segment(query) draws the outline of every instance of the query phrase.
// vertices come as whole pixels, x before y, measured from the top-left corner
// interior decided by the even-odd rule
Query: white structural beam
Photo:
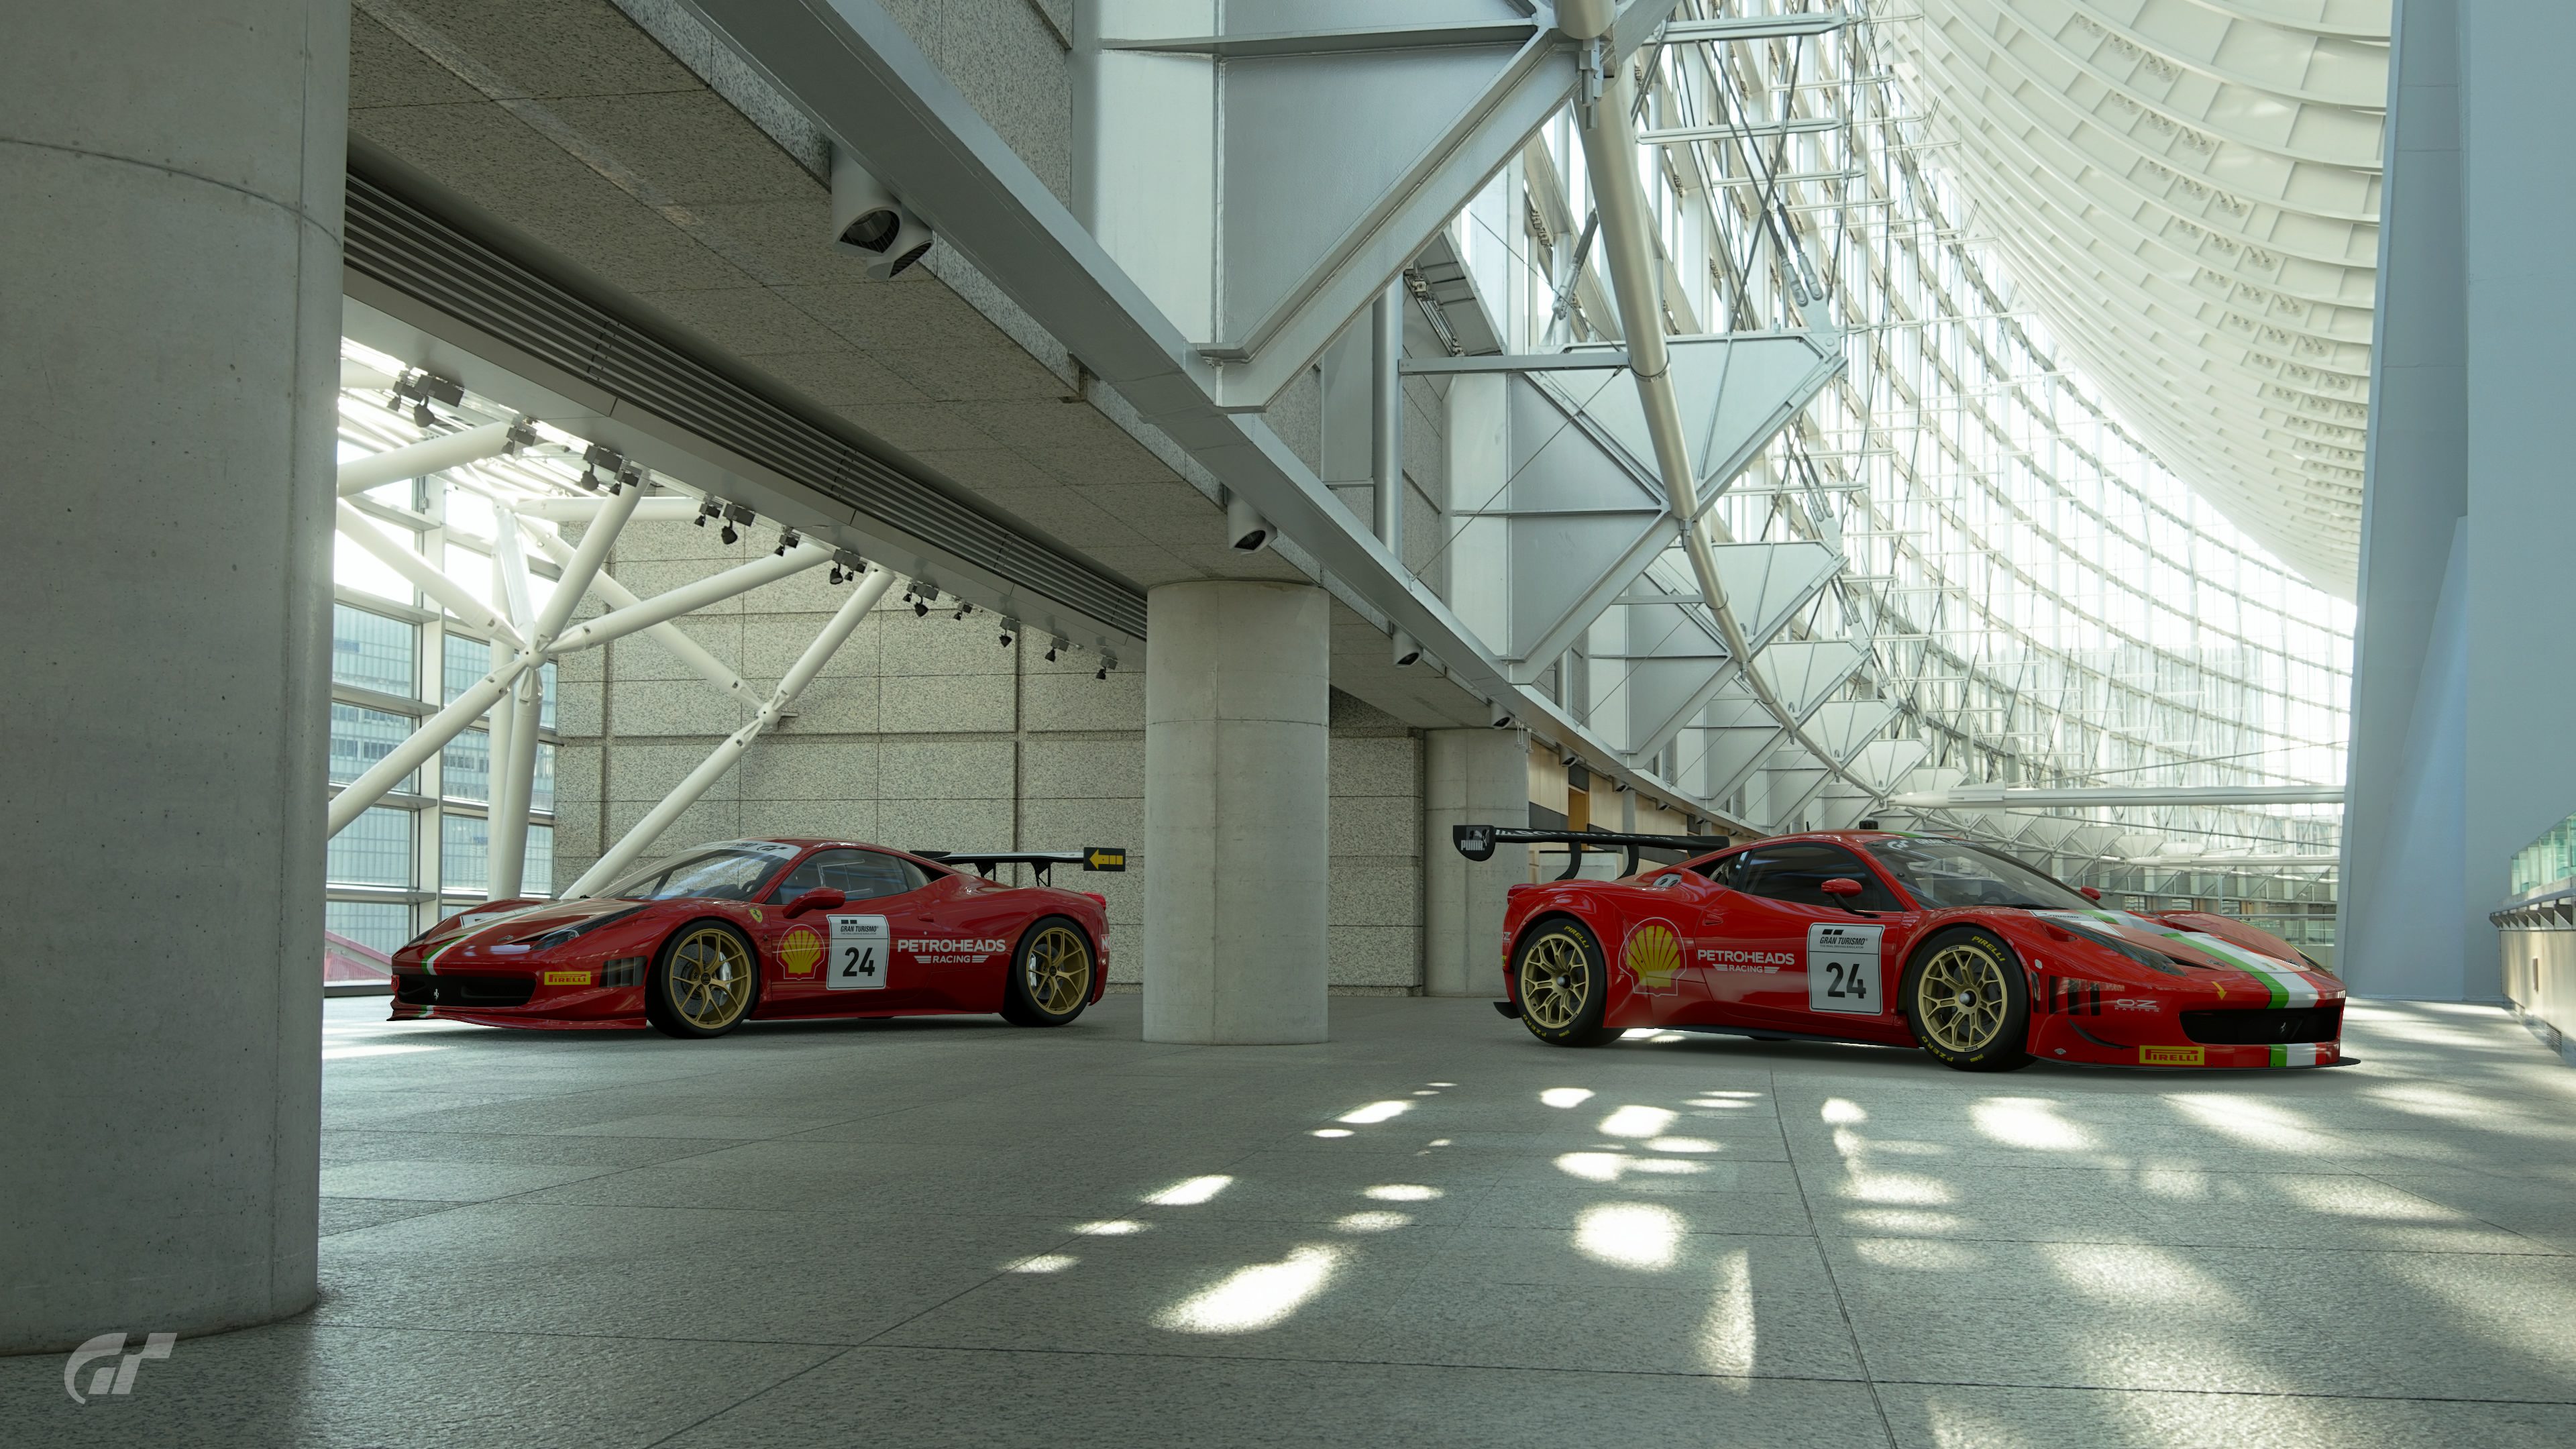
[[[338,531],[382,561],[468,626],[488,633],[517,649],[524,641],[515,623],[494,609],[488,600],[478,599],[448,575],[430,565],[419,553],[400,544],[363,512],[345,500],[338,503]]]
[[[872,565],[867,575],[787,673],[757,714],[725,739],[699,765],[562,894],[576,899],[617,878],[639,858],[679,816],[736,763],[759,735],[790,706],[895,581],[896,575]]]
[[[652,624],[642,631],[726,697],[754,706],[746,682],[675,624],[669,621]],[[612,612],[641,605],[642,599],[603,569],[593,576],[590,589]],[[528,526],[528,537],[560,567],[571,562],[575,548],[552,529]],[[529,510],[521,510],[523,521]],[[646,506],[657,500],[647,499]]]
[[[656,595],[568,629],[548,645],[547,653],[555,656],[599,645],[831,561],[835,550],[805,538],[781,555],[766,557]]]
[[[327,833],[334,836],[506,696],[519,676],[539,660],[535,651],[520,649],[421,725],[374,766],[333,796],[329,807]]]
[[[596,517],[622,494],[596,497],[568,496],[528,499],[511,505],[522,517],[557,522],[585,522]],[[644,498],[635,507],[631,517],[635,521],[682,521],[698,517],[702,506],[697,499],[665,494]]]
[[[1730,608],[1704,517],[1669,361],[1663,324],[1662,271],[1655,252],[1655,227],[1639,175],[1633,74],[1626,64],[1612,64],[1597,79],[1597,99],[1576,109],[1600,223],[1604,259],[1611,272],[1634,381],[1670,510],[1680,523],[1685,553],[1729,657],[1748,661],[1757,652]],[[1766,712],[1833,775],[1841,775],[1868,789],[1867,783],[1850,776],[1843,751],[1828,750],[1809,738],[1801,721],[1757,670],[1740,672]],[[1615,10],[1609,0],[1565,0],[1558,8],[1559,24],[1578,41],[1600,37],[1609,30]]]
[[[2126,786],[2057,788],[1962,785],[1942,791],[1898,794],[1886,799],[1890,807],[1910,810],[1999,809],[2038,807],[2197,806],[2237,806],[2341,804],[2345,792],[2338,786],[2193,786],[2159,787]]]
[[[428,475],[500,455],[512,446],[515,423],[497,422],[343,462],[338,468],[337,491],[344,498],[393,482]]]

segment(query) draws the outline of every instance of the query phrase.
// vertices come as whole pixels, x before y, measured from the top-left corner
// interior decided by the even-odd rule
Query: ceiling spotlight
[[[747,506],[736,503],[728,503],[724,509],[725,524],[722,530],[722,541],[729,546],[739,541],[738,525],[748,525],[756,520],[756,512]]]
[[[608,490],[613,495],[621,493],[624,488],[630,486],[641,488],[647,483],[647,474],[640,465],[628,462],[619,469]]]
[[[1421,646],[1405,631],[1399,628],[1392,631],[1392,663],[1399,668],[1409,667],[1419,661],[1423,652]]]
[[[952,617],[953,621],[961,621],[971,613],[973,609],[972,603],[960,599],[956,611]]]
[[[614,477],[624,467],[624,459],[617,450],[594,443],[588,445],[582,457],[585,472],[577,481],[586,488],[596,492],[602,484],[598,474],[602,469]]]
[[[1102,656],[1102,662],[1095,674],[1095,680],[1104,680],[1108,677],[1109,671],[1117,667],[1118,660],[1115,654],[1104,650]]]
[[[1053,662],[1058,658],[1059,651],[1068,650],[1071,646],[1067,639],[1059,635],[1052,639],[1045,655],[1046,661]]]
[[[720,530],[721,542],[727,545],[732,545],[738,542],[740,537],[739,533],[731,521],[727,521]]]
[[[1105,681],[1108,676],[1108,669],[1105,664],[1095,671],[1095,679]]]
[[[419,427],[425,430],[434,426],[438,420],[425,402],[415,403],[412,413],[412,421]]]
[[[1257,551],[1270,540],[1273,528],[1244,497],[1236,495],[1229,498],[1226,514],[1226,535],[1230,546],[1241,551]]]
[[[1496,716],[1492,721],[1492,727],[1498,730],[1510,728],[1515,722],[1515,718],[1509,711],[1496,706],[1495,712]]]
[[[917,618],[926,616],[930,606],[923,601],[915,600],[913,608]]]
[[[523,416],[516,419],[510,426],[506,435],[509,442],[504,453],[513,457],[522,449],[534,446],[540,441],[532,420]]]
[[[721,518],[725,507],[720,501],[709,498],[701,502],[694,524],[702,529],[711,518]]]
[[[846,549],[838,549],[833,556],[833,581],[836,585],[844,580],[855,581],[862,577],[867,567],[866,560],[854,551]]]
[[[801,545],[803,539],[793,527],[782,527],[778,537],[778,542],[773,554],[783,556],[791,549]]]

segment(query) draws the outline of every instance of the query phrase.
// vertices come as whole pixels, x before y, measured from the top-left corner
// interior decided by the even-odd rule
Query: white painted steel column
[[[422,724],[374,766],[331,798],[328,809],[326,833],[334,836],[501,700],[510,690],[518,676],[537,662],[535,653],[523,650],[514,654]]]
[[[671,622],[651,624],[643,632],[728,697],[757,708],[746,684],[740,677]],[[641,605],[642,599],[604,570],[593,575],[590,588],[613,612]],[[560,566],[571,562],[575,549],[552,529],[523,525],[536,545]],[[658,500],[648,500],[637,509],[636,518],[649,517],[649,506]],[[535,509],[520,508],[522,519],[541,515]]]
[[[758,736],[791,705],[897,579],[892,573],[873,566],[828,624],[792,666],[756,716],[735,731],[584,874],[560,893],[567,899],[580,897],[610,882],[633,865],[661,834],[738,761]]]
[[[1327,1040],[1328,900],[1328,607],[1325,592],[1308,585],[1245,581],[1191,581],[1149,590],[1146,681],[1144,1037],[1152,1041],[1207,1043],[1305,1043]]]
[[[1431,996],[1500,996],[1503,991],[1501,937],[1507,888],[1527,878],[1527,850],[1506,846],[1485,862],[1469,861],[1453,847],[1451,829],[1458,824],[1481,824],[1526,827],[1529,821],[1529,743],[1525,731],[1484,728],[1426,731],[1425,857],[1425,990]]]
[[[501,749],[500,715],[495,718],[492,791],[489,803],[487,892],[492,900],[518,898],[525,887],[524,866],[542,709],[542,669],[530,668],[517,680],[515,696],[506,712],[510,717],[506,757]],[[562,629],[604,562],[615,540],[642,501],[644,488],[630,486],[607,498],[562,570],[557,586],[527,625],[531,648],[542,652]],[[499,512],[498,544],[511,576],[525,589],[527,576],[519,524],[511,511]]]
[[[1391,282],[1373,305],[1371,323],[1371,417],[1372,475],[1375,491],[1375,532],[1400,565],[1405,557],[1402,537],[1405,509],[1405,484],[1402,465],[1402,425],[1404,394],[1399,365],[1403,354],[1403,281]]]
[[[206,1334],[300,1312],[316,1295],[323,837],[349,7],[345,0],[239,0],[220,6],[17,0],[0,11],[0,430],[9,441],[10,524],[0,531],[0,811],[0,909],[12,946],[0,963],[0,1200],[0,1353],[64,1350],[106,1329]]]
[[[765,557],[663,593],[565,630],[547,651],[556,656],[614,640],[830,561],[835,551],[808,538],[782,556]]]

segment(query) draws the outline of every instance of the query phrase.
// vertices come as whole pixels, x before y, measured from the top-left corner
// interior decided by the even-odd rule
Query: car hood
[[[2269,986],[2315,995],[2317,987],[2305,977],[2303,963],[2284,960],[2210,933],[2184,930],[2125,912],[2098,910],[2033,911],[2029,914],[2041,921],[2161,953],[2190,965],[2248,973]]]
[[[481,945],[498,944],[619,913],[629,913],[657,904],[612,898],[589,898],[571,901],[547,901],[468,912],[411,944],[406,950],[435,951],[478,937]]]

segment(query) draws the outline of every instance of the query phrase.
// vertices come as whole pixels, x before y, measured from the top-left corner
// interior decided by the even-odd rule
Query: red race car
[[[2336,1066],[2345,993],[2339,982],[2283,940],[2227,917],[2189,912],[2147,917],[2101,908],[2096,891],[2078,891],[1989,848],[1947,837],[1872,831],[1788,835],[1639,870],[1640,850],[1704,851],[1704,839],[1454,826],[1455,846],[1471,859],[1489,859],[1497,844],[1560,843],[1571,846],[1567,879],[1509,888],[1504,937],[1506,999],[1495,1006],[1551,1045],[1601,1045],[1636,1027],[1918,1046],[1945,1064],[1966,1071],[2012,1070],[2035,1060],[2152,1067]],[[1624,850],[1628,873],[1612,881],[1571,879],[1587,847]]]
[[[751,1019],[996,1012],[1018,1025],[1069,1024],[1104,990],[1108,953],[1105,899],[1045,885],[1050,866],[1123,871],[1124,851],[1103,848],[1058,852],[906,852],[835,840],[741,840],[700,846],[637,869],[587,899],[492,902],[442,921],[394,954],[394,1020],[433,1018],[543,1029],[654,1028],[677,1037],[712,1037]],[[1031,865],[1039,885],[1010,888],[990,878],[1006,862]]]

